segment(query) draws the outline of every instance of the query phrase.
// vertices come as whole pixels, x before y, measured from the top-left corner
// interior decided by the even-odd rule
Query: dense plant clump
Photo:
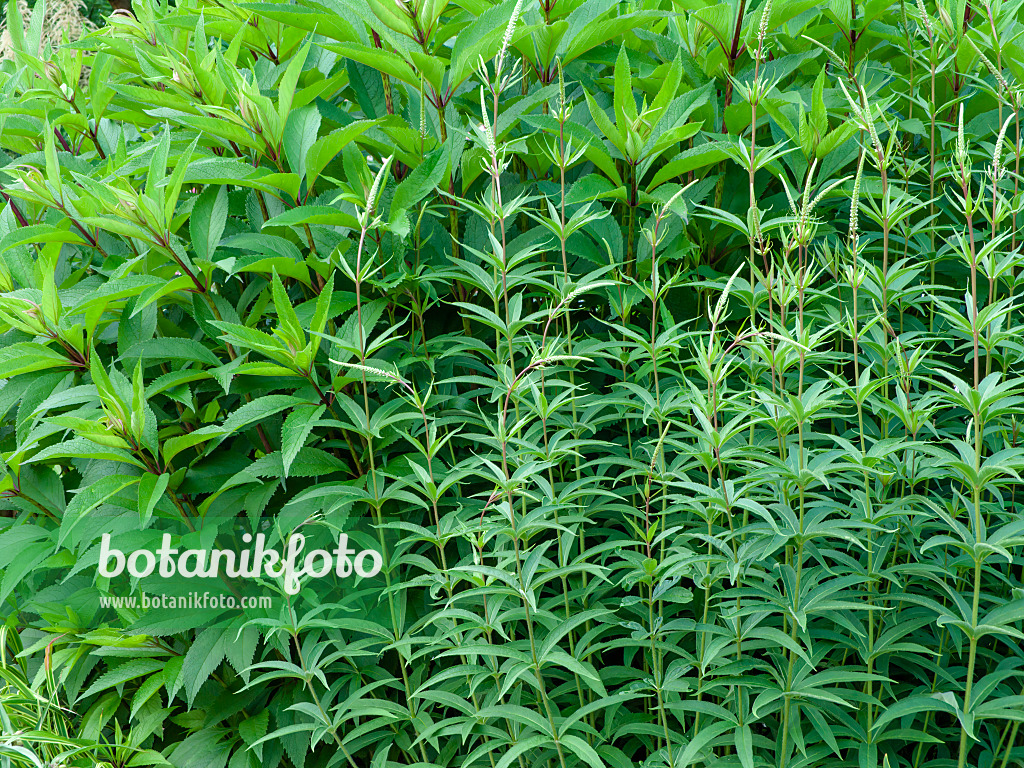
[[[309,0],[245,3],[139,0],[78,40],[45,38],[42,0],[31,9],[9,2],[0,83],[0,416],[0,614],[0,767],[173,765],[177,768],[475,767],[1000,768],[1024,765],[1024,520],[1021,500],[1024,328],[1021,312],[1021,2],[606,0]],[[348,537],[353,549],[381,553],[381,573],[305,575],[293,596],[283,578],[114,573],[108,552],[246,550],[254,536],[277,550],[300,532],[311,550]]]

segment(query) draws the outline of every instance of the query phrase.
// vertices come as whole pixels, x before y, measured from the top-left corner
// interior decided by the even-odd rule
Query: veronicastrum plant
[[[598,0],[308,0],[249,3],[140,0],[79,39],[43,39],[43,3],[8,6],[0,106],[0,493],[0,765],[5,766],[438,767],[1006,768],[1024,764],[1024,548],[1021,347],[1021,3],[647,0],[625,5]],[[157,549],[167,536],[177,551],[245,550],[255,538],[280,551],[294,533],[324,549],[342,536],[382,557],[379,575],[303,577],[297,595],[271,573],[250,579],[101,575],[101,541],[123,553]],[[140,602],[142,595],[186,596],[197,588],[218,598],[180,607]]]

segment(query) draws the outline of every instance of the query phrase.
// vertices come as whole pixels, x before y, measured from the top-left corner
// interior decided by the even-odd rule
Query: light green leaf
[[[152,515],[154,509],[168,485],[169,475],[165,473],[158,475],[146,472],[139,483],[139,496],[138,500],[140,520],[143,527],[147,526]]]
[[[211,260],[219,244],[227,222],[228,210],[227,186],[209,186],[198,198],[190,216],[189,224],[193,247],[197,256],[204,260]]]

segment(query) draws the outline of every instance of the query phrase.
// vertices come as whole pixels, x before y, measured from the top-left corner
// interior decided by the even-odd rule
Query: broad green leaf
[[[158,475],[151,473],[147,473],[142,476],[139,486],[139,515],[143,527],[147,526],[156,505],[167,488],[169,477],[166,473]]]
[[[228,211],[228,195],[226,186],[211,186],[198,197],[190,215],[189,224],[193,247],[198,257],[205,260],[211,260],[219,244],[226,226]]]
[[[289,468],[303,446],[316,421],[325,412],[326,406],[301,405],[295,408],[284,421],[282,429],[282,456],[283,476],[287,479]]]

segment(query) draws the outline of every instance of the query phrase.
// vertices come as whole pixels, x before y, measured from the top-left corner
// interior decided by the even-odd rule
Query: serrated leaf
[[[219,244],[227,223],[228,209],[227,186],[209,186],[197,199],[189,218],[189,225],[193,248],[200,259],[211,260]]]
[[[187,702],[191,706],[200,689],[207,681],[220,664],[225,659],[229,630],[220,628],[208,628],[198,635],[185,655],[180,674],[186,695]]]
[[[147,526],[152,515],[154,509],[167,487],[169,479],[169,475],[165,473],[158,475],[151,473],[145,473],[139,484],[139,494],[138,498],[140,521],[143,527]]]
[[[326,411],[326,406],[301,405],[295,408],[284,421],[282,429],[282,458],[283,476],[287,479],[290,466],[303,446],[316,421]]]

